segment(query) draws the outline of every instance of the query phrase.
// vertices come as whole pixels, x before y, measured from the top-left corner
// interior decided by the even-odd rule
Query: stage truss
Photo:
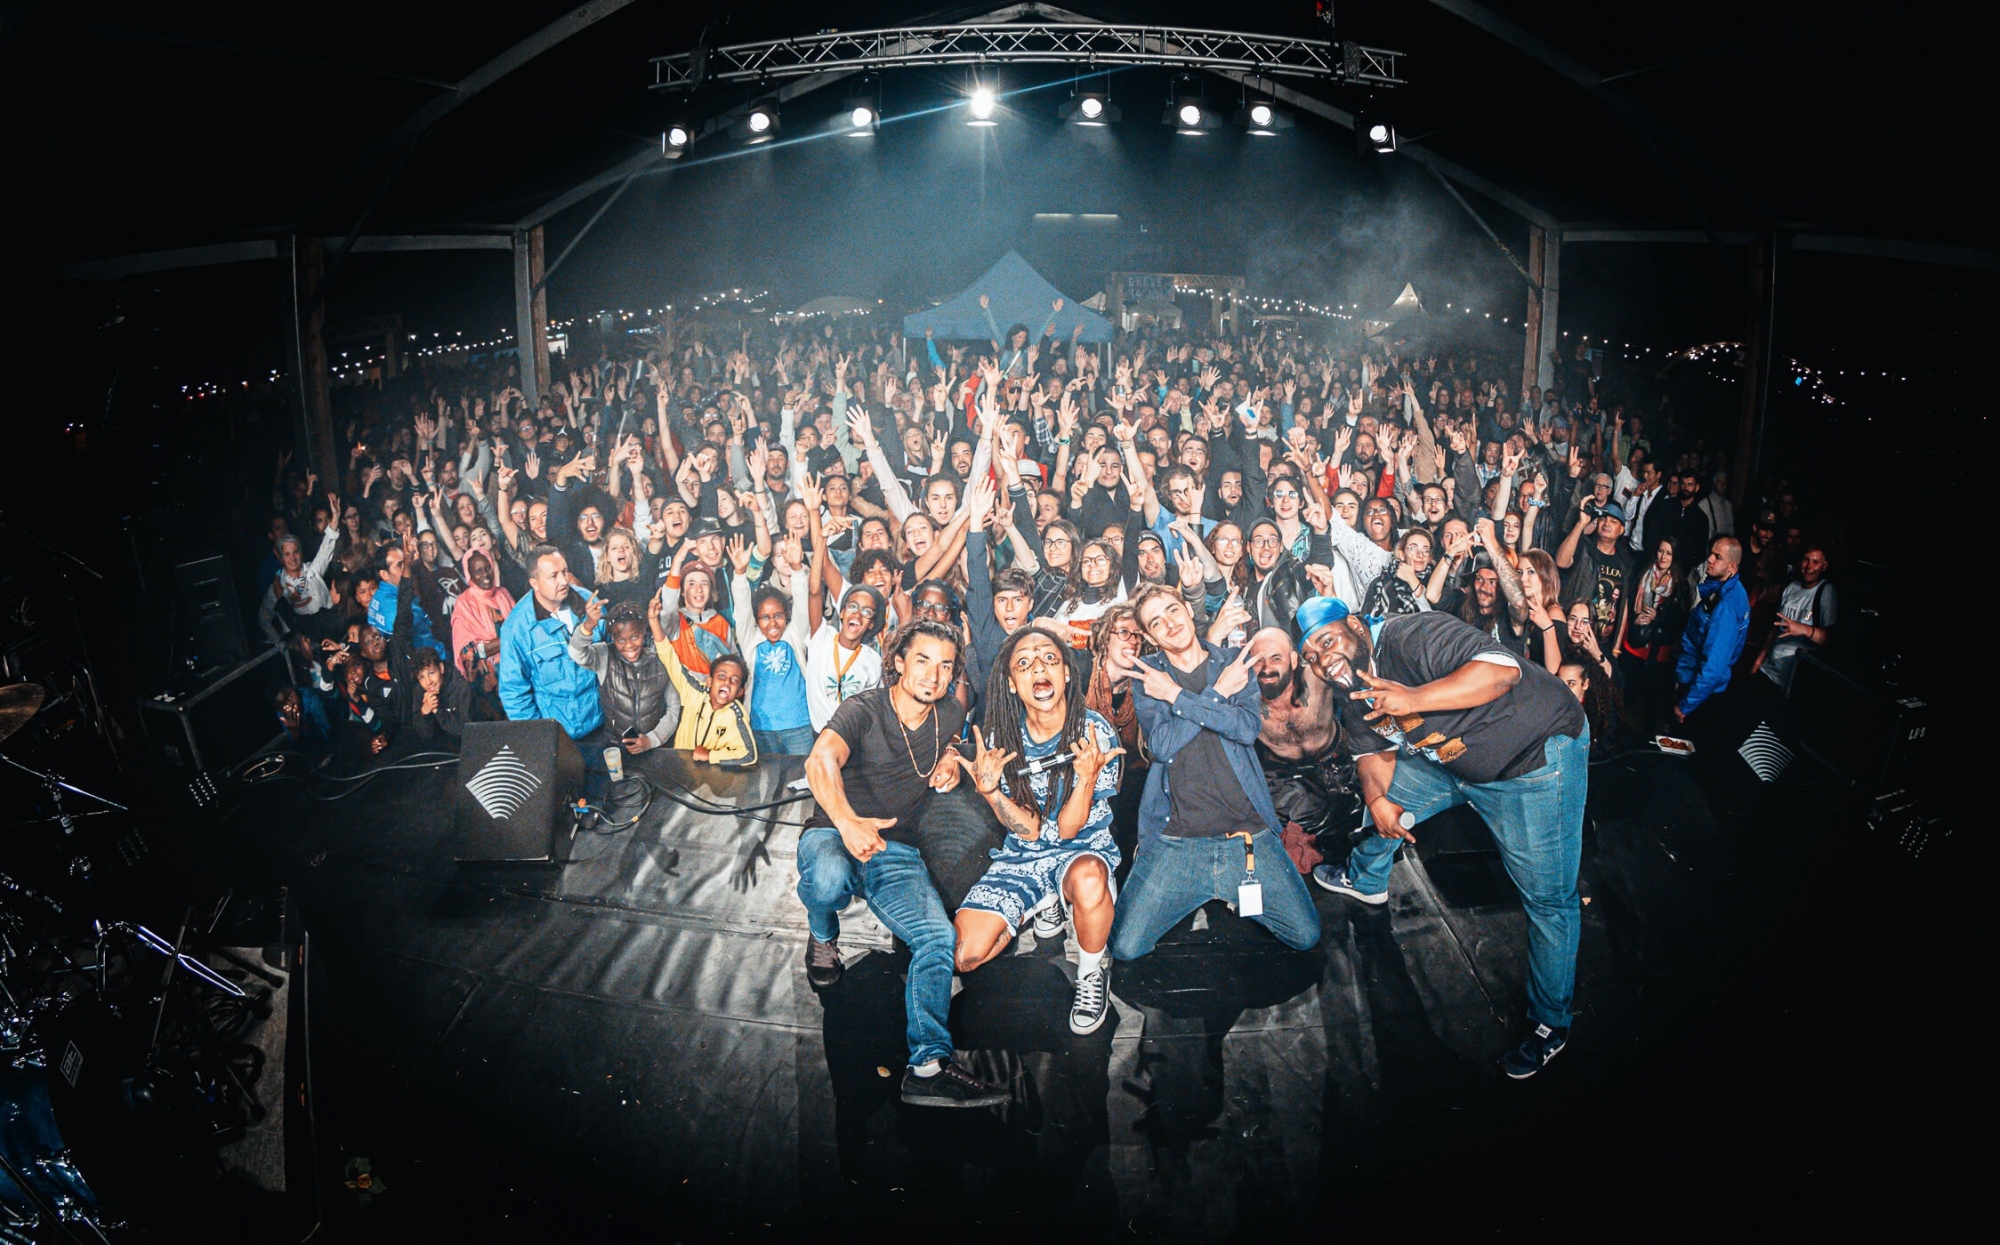
[[[1158,26],[1054,22],[930,26],[829,33],[712,48],[653,58],[656,91],[692,91],[706,82],[734,83],[779,80],[816,74],[896,66],[1004,64],[1148,65],[1343,82],[1372,87],[1400,87],[1399,52],[1355,43]]]

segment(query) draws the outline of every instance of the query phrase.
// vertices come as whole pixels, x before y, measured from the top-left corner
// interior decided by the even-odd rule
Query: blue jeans
[[[816,740],[816,734],[809,725],[795,728],[767,730],[760,729],[752,730],[759,756],[784,755],[804,756],[810,753]]]
[[[1469,802],[1493,831],[1506,870],[1520,892],[1528,920],[1529,954],[1528,1013],[1531,1022],[1565,1029],[1570,1023],[1580,925],[1580,907],[1577,886],[1588,779],[1589,735],[1587,727],[1578,737],[1555,736],[1545,743],[1545,765],[1517,778],[1481,784],[1464,782],[1426,758],[1399,754],[1388,796],[1421,822],[1450,807]],[[1375,836],[1354,848],[1347,865],[1348,878],[1359,892],[1373,894],[1387,890],[1392,859],[1399,840]]]
[[[1119,893],[1109,947],[1113,960],[1130,961],[1149,953],[1162,935],[1206,902],[1217,899],[1234,902],[1245,873],[1244,846],[1239,838],[1180,838],[1158,835],[1140,839],[1134,865]],[[1302,951],[1317,944],[1321,935],[1320,919],[1309,892],[1278,837],[1263,829],[1251,841],[1261,865],[1255,875],[1262,885],[1264,913],[1248,918],[1263,925],[1286,946]]]
[[[839,913],[856,895],[865,898],[874,914],[910,948],[912,958],[906,984],[907,1038],[912,1065],[950,1057],[953,1050],[948,1024],[956,934],[917,848],[891,841],[865,864],[854,859],[833,827],[810,827],[801,834],[797,854],[800,877],[796,892],[807,910],[812,936],[826,942],[839,936]]]

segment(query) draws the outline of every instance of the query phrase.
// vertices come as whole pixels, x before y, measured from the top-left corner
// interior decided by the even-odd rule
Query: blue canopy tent
[[[1065,299],[1061,312],[1055,314],[1053,336],[1066,342],[1077,325],[1083,325],[1081,340],[1093,343],[1110,343],[1113,333],[1111,322],[1055,288],[1014,251],[1010,252],[958,295],[936,307],[905,316],[904,332],[906,339],[915,340],[930,332],[940,340],[988,342],[1017,324],[1025,325],[1032,336],[1049,323],[1053,302],[1059,297]],[[982,294],[989,296],[991,321],[978,302]]]

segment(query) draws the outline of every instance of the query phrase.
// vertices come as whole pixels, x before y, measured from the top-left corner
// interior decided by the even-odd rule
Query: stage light
[[[1062,103],[1058,108],[1059,117],[1068,123],[1084,127],[1100,128],[1119,121],[1121,117],[1120,109],[1109,102],[1108,95],[1100,90],[1080,92]]]
[[[971,90],[969,102],[970,125],[983,127],[996,125],[993,119],[997,106],[997,95],[990,86],[978,85]]]
[[[730,129],[731,137],[742,143],[753,145],[771,141],[780,129],[779,112],[775,98],[768,97],[752,102],[742,117]]]
[[[753,111],[748,118],[749,129],[755,134],[763,134],[768,132],[774,123],[774,119],[771,114],[761,109]]]
[[[1398,137],[1394,125],[1384,119],[1365,116],[1359,119],[1356,128],[1357,142],[1364,154],[1392,155],[1397,149]]]
[[[1294,119],[1290,113],[1276,108],[1269,100],[1250,96],[1234,116],[1235,123],[1244,127],[1249,134],[1262,137],[1274,136],[1278,131],[1291,128]]]
[[[1199,134],[1220,125],[1220,117],[1208,108],[1198,80],[1184,76],[1176,81],[1169,97],[1170,102],[1162,117],[1163,124],[1175,127],[1180,134]]]
[[[870,75],[848,91],[836,126],[852,137],[866,137],[872,135],[878,128],[882,118],[879,83]]]
[[[662,147],[663,155],[670,160],[679,159],[691,145],[694,140],[695,134],[693,127],[678,121],[669,125],[663,132]]]

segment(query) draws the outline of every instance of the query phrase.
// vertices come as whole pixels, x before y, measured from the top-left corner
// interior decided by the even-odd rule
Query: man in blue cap
[[[1521,1080],[1536,1072],[1566,1044],[1580,925],[1577,879],[1588,776],[1589,734],[1583,710],[1565,686],[1538,664],[1522,663],[1488,636],[1446,614],[1431,612],[1376,619],[1353,618],[1339,600],[1313,597],[1298,609],[1302,654],[1321,679],[1348,694],[1340,702],[1343,744],[1356,760],[1363,797],[1378,834],[1355,848],[1344,866],[1322,866],[1313,873],[1317,885],[1369,905],[1384,904],[1397,842],[1415,842],[1413,827],[1454,804],[1470,803],[1490,827],[1527,911],[1529,935],[1528,1017],[1534,1032],[1500,1061],[1508,1076]]]

